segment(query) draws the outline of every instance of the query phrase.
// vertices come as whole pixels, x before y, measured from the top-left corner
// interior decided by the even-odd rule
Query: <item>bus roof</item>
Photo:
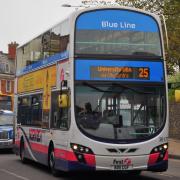
[[[72,13],[70,14],[65,18],[61,20],[57,21],[58,22],[53,25],[49,26],[50,27],[40,33],[38,33],[31,38],[27,41],[22,43],[22,44],[17,47],[17,49],[21,48],[22,47],[30,42],[39,36],[51,29],[55,27],[60,23],[64,22],[65,21],[70,17]]]
[[[131,7],[123,6],[99,6],[97,7],[84,7],[84,9],[75,10],[75,11],[67,15],[68,16],[61,20],[56,21],[58,22],[56,23],[52,26],[52,25],[44,31],[40,33],[39,33],[34,36],[29,40],[23,43],[19,46],[18,46],[17,50],[18,49],[22,47],[30,42],[34,39],[51,29],[55,27],[60,23],[64,22],[65,21],[71,17],[76,19],[78,16],[84,12],[93,11],[93,10],[108,9],[115,9],[130,10],[142,13],[147,14],[151,16],[152,16],[157,19],[157,15],[148,11],[147,11],[140,9]]]

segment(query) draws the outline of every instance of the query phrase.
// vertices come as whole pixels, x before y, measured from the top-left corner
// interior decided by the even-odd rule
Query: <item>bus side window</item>
[[[67,130],[69,129],[70,119],[70,113],[69,101],[70,99],[69,94],[67,91],[64,95],[63,93],[63,98],[67,96],[68,102],[67,106],[61,106],[60,103],[61,97],[59,91],[55,91],[57,92],[52,92],[52,96],[51,111],[51,128],[61,129],[63,130]]]
[[[37,96],[32,96],[31,98],[32,116],[31,124],[37,126],[41,126],[42,124],[42,95],[35,95]]]
[[[23,125],[30,125],[31,123],[31,110],[30,97],[26,96],[24,97],[19,97],[18,100],[18,123],[21,123]]]
[[[40,127],[42,123],[42,95],[40,94],[38,95],[37,95],[21,97],[18,98],[18,123],[21,123],[23,125],[30,125]]]

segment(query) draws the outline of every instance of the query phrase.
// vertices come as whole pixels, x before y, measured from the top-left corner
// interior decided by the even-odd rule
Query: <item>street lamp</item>
[[[65,7],[77,7],[75,8],[84,7],[85,8],[89,6],[81,5],[77,5],[79,6],[67,4],[63,4],[60,6]]]
[[[90,1],[86,1],[88,2],[84,1],[85,3],[86,4],[75,6],[77,5],[63,4],[62,7],[74,7],[78,8],[82,7],[85,8],[97,6],[119,6],[119,4],[113,1],[113,3],[111,0],[107,1],[104,0],[100,1],[96,0],[92,0]]]
[[[71,8],[69,7],[75,8],[76,12],[78,9],[79,8],[86,8],[90,6],[78,5],[79,6],[67,4],[63,4],[60,6],[64,7]]]
[[[69,4],[63,4],[60,6],[65,7],[71,7],[71,5]]]

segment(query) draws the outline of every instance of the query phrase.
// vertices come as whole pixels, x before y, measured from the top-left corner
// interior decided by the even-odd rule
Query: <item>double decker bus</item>
[[[126,171],[137,174],[144,170],[161,172],[166,170],[168,166],[168,110],[165,57],[161,24],[159,16],[138,9],[121,7],[99,7],[85,9],[76,11],[65,20],[18,48],[17,53],[17,71],[15,99],[15,111],[17,115],[15,133],[15,150],[23,162],[30,159],[48,166],[54,174],[58,171],[95,170]]]

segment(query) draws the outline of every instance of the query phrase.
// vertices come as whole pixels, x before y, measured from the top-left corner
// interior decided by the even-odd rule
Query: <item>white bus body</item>
[[[162,33],[160,21],[156,15],[135,9],[125,8],[104,7],[85,9],[75,12],[66,20],[17,49],[17,72],[15,102],[16,119],[15,146],[16,153],[20,155],[22,161],[30,159],[49,166],[53,173],[57,171],[92,170],[102,170],[139,172],[143,170],[156,171],[165,171],[168,166],[168,109],[165,60]],[[67,47],[61,46],[61,53],[56,50],[58,41],[56,37],[60,34],[59,40]],[[85,107],[90,107],[90,112],[84,110],[84,102],[88,102]],[[38,51],[36,47],[39,42],[44,43]],[[48,43],[50,41],[51,51],[47,51]],[[27,53],[29,47],[31,47],[31,53]],[[40,55],[42,60],[37,60]]]

